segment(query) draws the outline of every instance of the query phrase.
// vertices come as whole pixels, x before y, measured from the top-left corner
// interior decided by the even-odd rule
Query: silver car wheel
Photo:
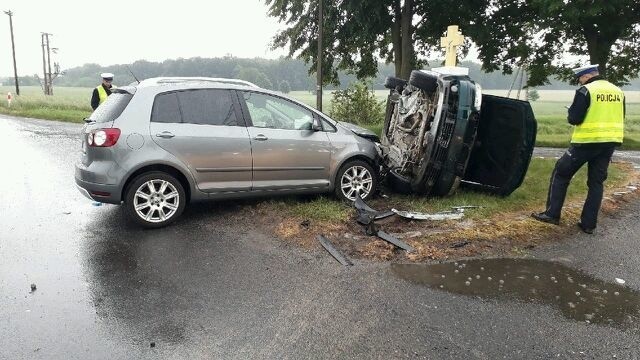
[[[174,215],[178,209],[180,202],[180,198],[179,193],[173,184],[165,180],[158,179],[145,182],[136,190],[134,197],[133,205],[137,215],[142,219],[151,223],[158,223],[166,221]]]
[[[373,177],[369,170],[362,166],[352,166],[346,170],[342,176],[340,183],[342,194],[348,199],[354,202],[358,193],[362,199],[367,198],[373,187]]]

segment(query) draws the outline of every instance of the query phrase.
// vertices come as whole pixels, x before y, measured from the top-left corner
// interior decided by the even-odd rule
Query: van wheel
[[[378,186],[378,179],[377,174],[369,164],[360,160],[352,160],[343,165],[338,172],[335,184],[335,193],[338,198],[344,201],[354,202],[358,193],[362,200],[372,198]]]
[[[400,168],[392,168],[387,177],[388,183],[390,187],[394,192],[402,194],[408,194],[412,192],[411,183],[411,179],[399,173]]]
[[[406,86],[407,82],[406,80],[395,77],[389,76],[385,79],[385,85],[384,83],[385,88],[392,90],[395,89],[400,92],[401,92],[404,87]]]
[[[166,226],[177,219],[182,213],[186,204],[186,198],[184,189],[180,182],[172,176],[163,172],[150,172],[139,176],[131,183],[126,192],[125,199],[125,204],[128,215],[133,221],[142,226],[148,228],[158,228]]]
[[[414,86],[424,91],[429,94],[430,94],[436,91],[438,86],[438,81],[437,77],[427,73],[417,70],[413,70],[410,75],[409,83]]]

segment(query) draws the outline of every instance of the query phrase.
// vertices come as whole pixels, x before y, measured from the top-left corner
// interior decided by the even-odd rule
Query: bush
[[[540,96],[539,95],[537,90],[535,89],[528,89],[527,92],[529,101],[534,101],[534,102],[538,100]]]
[[[291,87],[288,81],[286,80],[281,80],[281,81],[279,84],[279,91],[283,93],[287,94],[291,91]]]
[[[333,96],[331,100],[331,109],[329,115],[333,118],[337,120],[349,122],[361,125],[370,125],[379,124],[384,121],[384,111],[383,102],[378,102],[373,91],[368,88],[369,83],[361,81],[352,84],[347,88],[343,90],[337,90],[333,92]]]

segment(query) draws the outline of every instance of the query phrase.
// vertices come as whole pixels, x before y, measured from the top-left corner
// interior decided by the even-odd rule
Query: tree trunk
[[[391,29],[392,41],[393,53],[395,69],[395,77],[402,78],[401,70],[402,60],[402,40],[400,20],[402,15],[401,8],[400,0],[395,0],[393,4],[393,21]]]
[[[584,28],[584,33],[587,45],[587,49],[591,65],[592,64],[599,64],[599,72],[602,77],[606,78],[607,76],[608,64],[612,45],[613,47],[613,42],[608,41],[601,36],[593,26],[590,25]]]
[[[401,78],[408,79],[413,68],[415,55],[413,45],[413,37],[412,39],[413,31],[412,20],[414,13],[414,5],[413,0],[405,0],[400,21],[401,33],[401,49],[402,53],[401,70]]]

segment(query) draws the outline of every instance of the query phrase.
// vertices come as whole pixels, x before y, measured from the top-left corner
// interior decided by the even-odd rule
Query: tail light
[[[116,144],[119,138],[121,133],[120,129],[116,128],[108,128],[104,129],[100,129],[91,131],[87,136],[87,145],[94,147],[110,147]]]

